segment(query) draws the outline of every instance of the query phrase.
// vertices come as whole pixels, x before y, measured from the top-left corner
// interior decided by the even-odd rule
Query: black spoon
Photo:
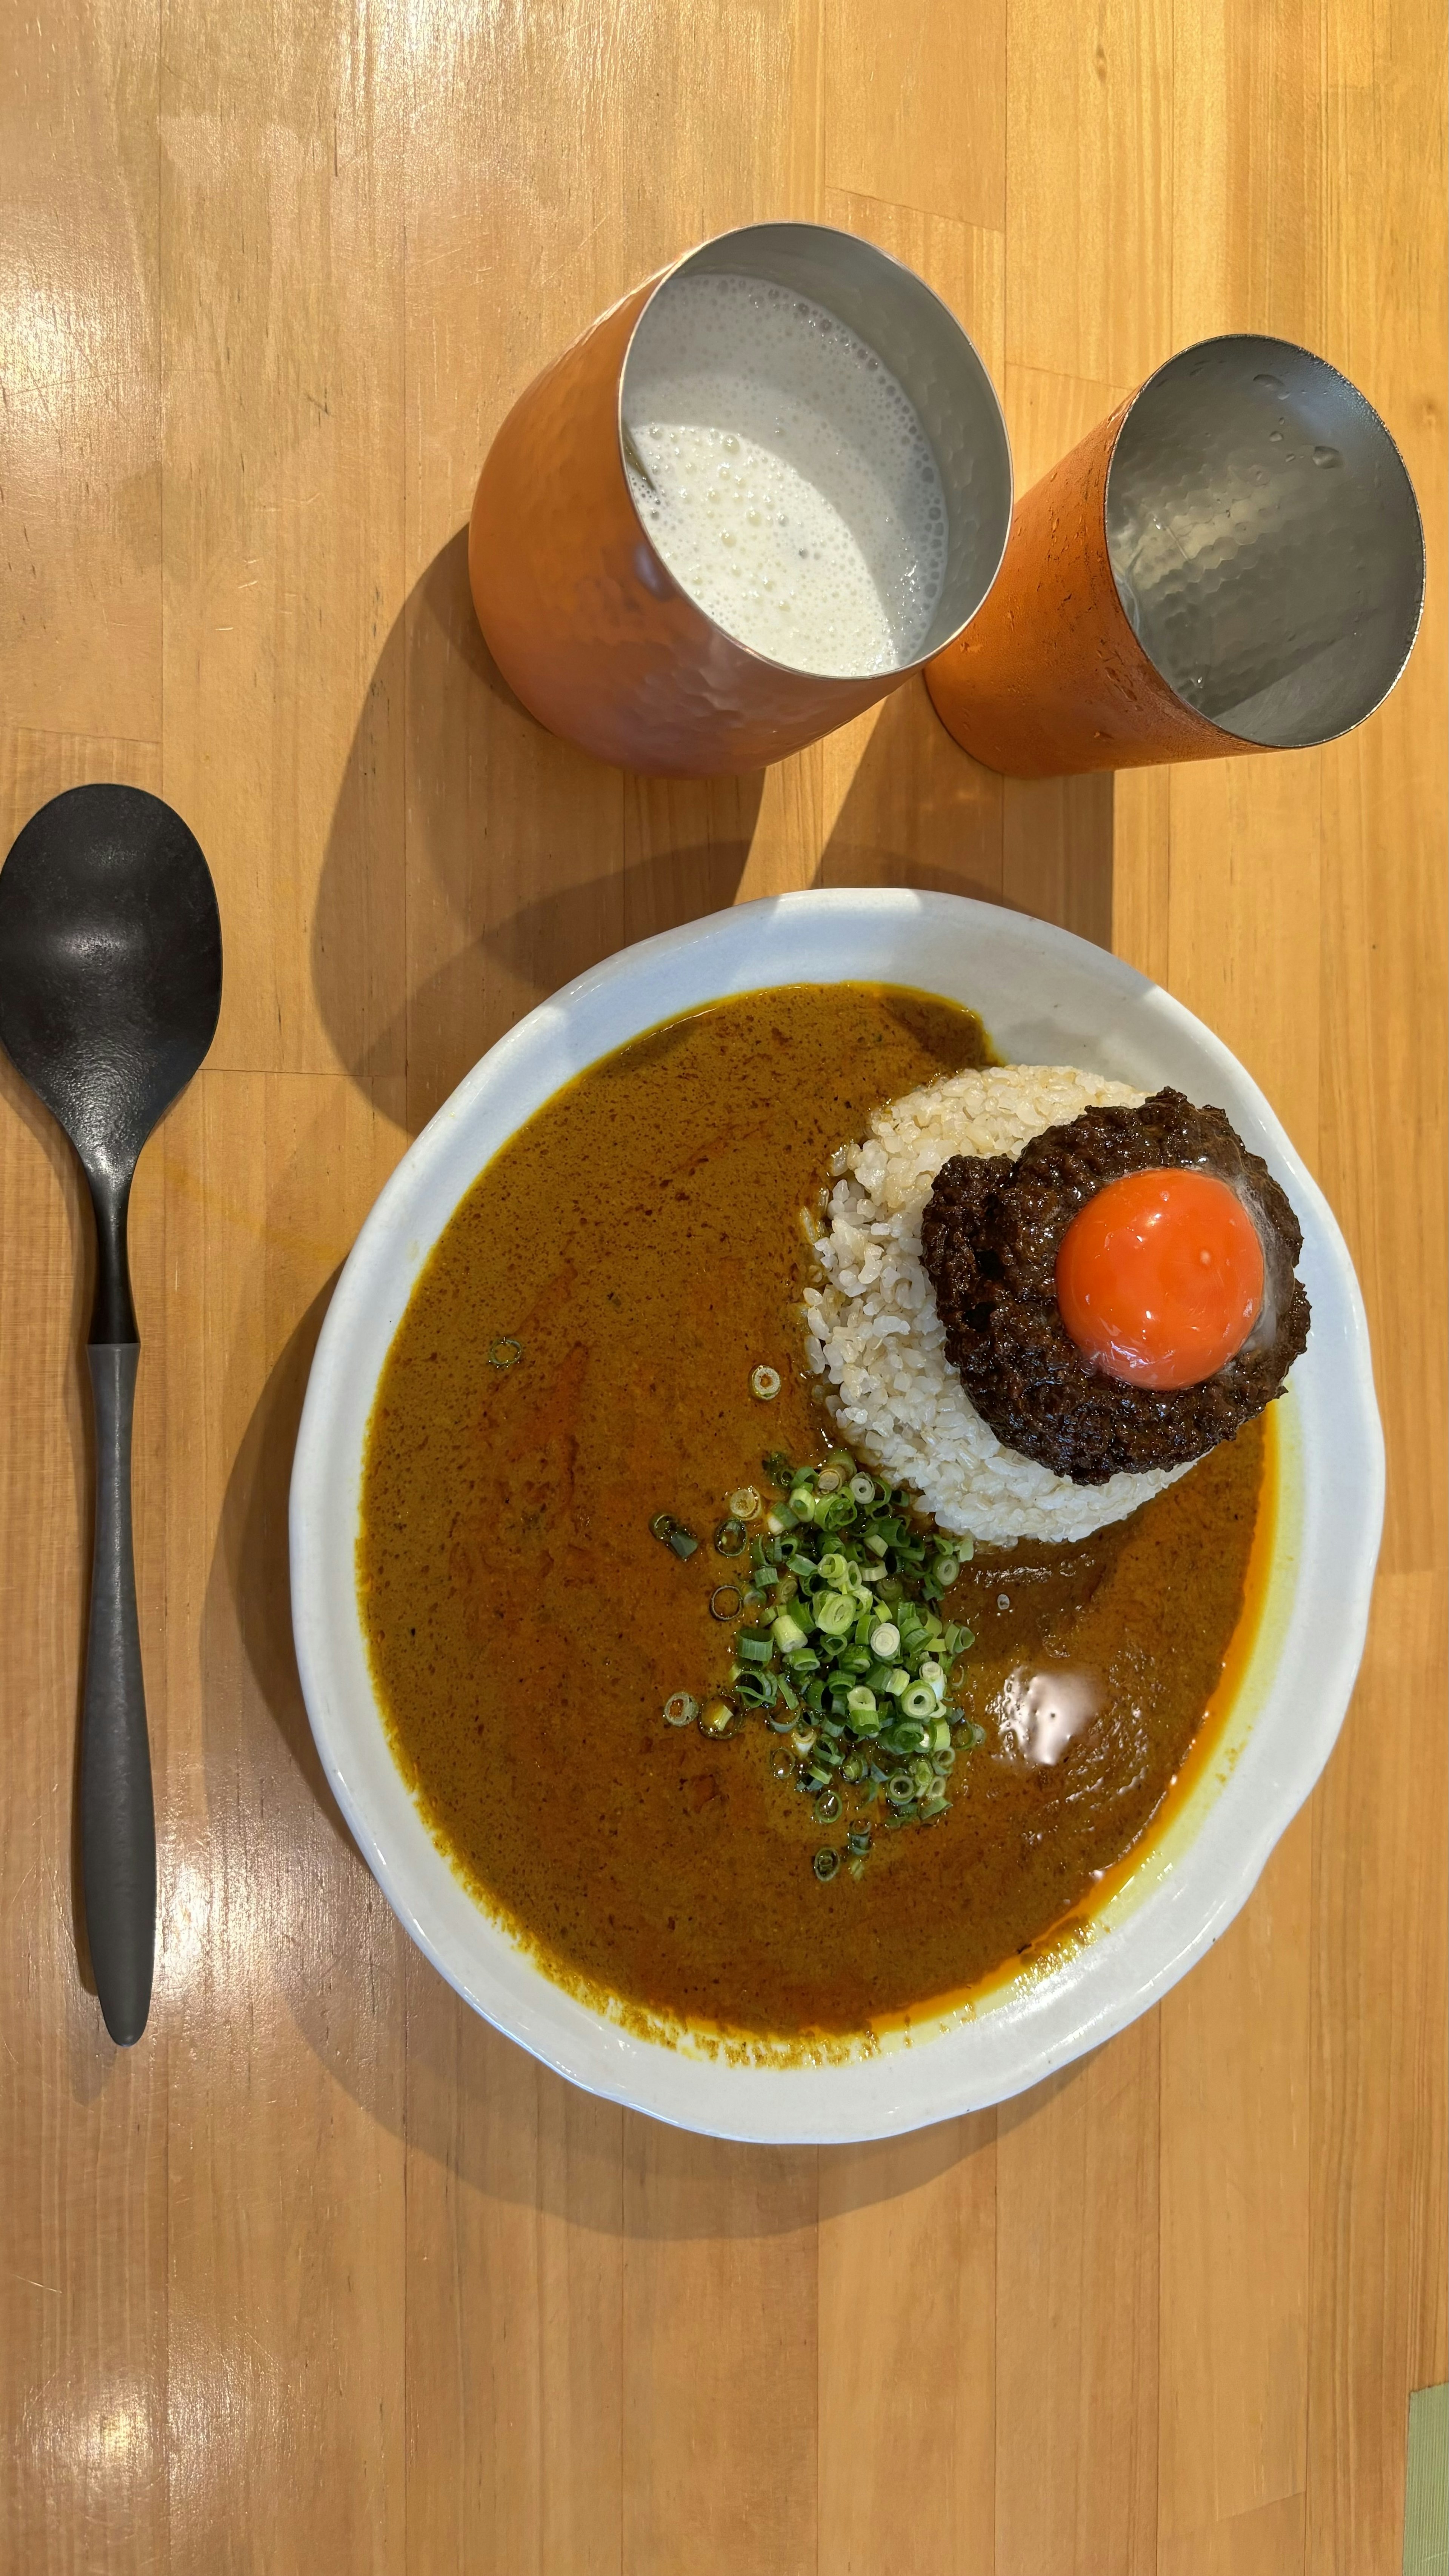
[[[216,1029],[223,980],[220,923],[212,880],[199,845],[175,812],[150,794],[119,785],[90,785],[56,796],[25,825],[0,872],[0,1043],[72,1142],[88,1180],[97,1233],[97,1280],[88,1351],[95,1419],[97,1481],[93,1568],[81,1737],[82,1870],[89,1949],[106,2028],[118,2045],[132,2045],[145,2029],[152,1985],[156,1902],[155,1834],[132,1550],[130,1472],[132,1413],[139,1345],[127,1264],[127,1206],[136,1163],[150,1133],[202,1063]]]

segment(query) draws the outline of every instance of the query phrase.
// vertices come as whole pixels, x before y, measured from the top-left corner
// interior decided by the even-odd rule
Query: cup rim
[[[730,227],[696,242],[634,291],[643,294],[618,363],[614,402],[616,447],[628,504],[641,538],[661,570],[713,633],[760,668],[793,679],[815,679],[851,688],[878,678],[889,685],[909,676],[955,644],[982,609],[999,575],[1010,538],[1016,498],[1014,457],[1000,393],[976,342],[943,296],[907,263],[867,238],[844,227],[785,217]],[[848,240],[912,281],[937,305],[975,360],[994,404],[1001,431],[1006,473],[1006,506],[998,553],[979,601],[947,635],[912,658],[880,672],[822,673],[781,661],[746,643],[711,615],[677,577],[658,552],[640,516],[624,456],[623,392],[634,344],[645,317],[659,293],[701,253],[723,243],[766,231],[821,235]]]
[[[1353,733],[1383,706],[1403,678],[1422,626],[1427,593],[1427,553],[1423,519],[1416,489],[1401,448],[1375,405],[1346,374],[1318,352],[1273,333],[1240,331],[1215,333],[1173,351],[1152,370],[1122,404],[1103,476],[1101,506],[1104,550],[1115,590],[1117,573],[1108,518],[1113,472],[1123,434],[1142,401],[1168,373],[1199,352],[1232,344],[1282,351],[1335,379],[1368,414],[1403,473],[1417,535],[1418,559],[1417,599],[1412,628],[1398,666],[1377,697],[1348,722],[1302,743],[1272,744],[1241,733],[1190,705],[1134,626],[1131,631],[1150,668],[1179,705],[1228,743],[1255,753],[1320,749]]]

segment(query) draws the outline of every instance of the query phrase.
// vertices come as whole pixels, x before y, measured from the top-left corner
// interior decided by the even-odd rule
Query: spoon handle
[[[133,2045],[146,2027],[152,1985],[156,1902],[155,1829],[135,1586],[131,1513],[131,1439],[138,1342],[88,1345],[96,1440],[96,1498],[94,1551],[81,1738],[82,1863],[86,1924],[92,1966],[106,2027],[117,2045]]]

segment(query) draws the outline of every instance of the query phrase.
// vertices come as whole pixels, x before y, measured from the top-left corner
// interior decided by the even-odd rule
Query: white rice
[[[1008,1066],[950,1076],[888,1105],[873,1117],[867,1140],[841,1149],[825,1227],[815,1241],[823,1282],[805,1292],[807,1345],[811,1367],[832,1381],[826,1401],[847,1443],[879,1471],[911,1490],[944,1531],[996,1544],[1028,1539],[1074,1541],[1131,1513],[1186,1469],[1116,1475],[1100,1486],[1079,1485],[1000,1442],[974,1408],[944,1353],[944,1333],[920,1255],[922,1214],[938,1170],[951,1155],[1017,1155],[1032,1137],[1095,1104],[1139,1106],[1145,1093],[1069,1067]]]

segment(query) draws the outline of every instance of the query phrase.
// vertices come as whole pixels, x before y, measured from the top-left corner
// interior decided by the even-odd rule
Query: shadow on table
[[[979,766],[946,734],[922,681],[914,678],[887,699],[869,736],[820,860],[815,882],[822,885],[900,885],[976,898],[1053,922],[1105,947],[1112,943],[1114,866],[1114,783],[1110,774],[1035,780],[1006,779]]]
[[[357,1082],[415,1133],[483,1052],[535,1003],[621,946],[730,904],[747,862],[764,776],[704,781],[645,779],[602,764],[545,730],[524,709],[496,668],[475,618],[467,579],[466,529],[459,529],[420,577],[383,643],[352,742],[321,871],[312,929],[312,975],[320,1013],[339,1058]]]
[[[472,2013],[406,1938],[364,1864],[332,1796],[310,1732],[291,1640],[286,1509],[293,1451],[310,1362],[333,1283],[310,1306],[270,1373],[239,1449],[226,1494],[203,1614],[204,1746],[208,1809],[233,1844],[235,1880],[212,1900],[212,1976],[264,2026],[267,1986],[274,1986],[316,2060],[364,2113],[470,2189],[613,2235],[647,2240],[781,2235],[921,2187],[992,2144],[996,2114],[947,2122],[906,2139],[849,2148],[762,2148],[695,2137],[598,2100],[554,2075]]]

